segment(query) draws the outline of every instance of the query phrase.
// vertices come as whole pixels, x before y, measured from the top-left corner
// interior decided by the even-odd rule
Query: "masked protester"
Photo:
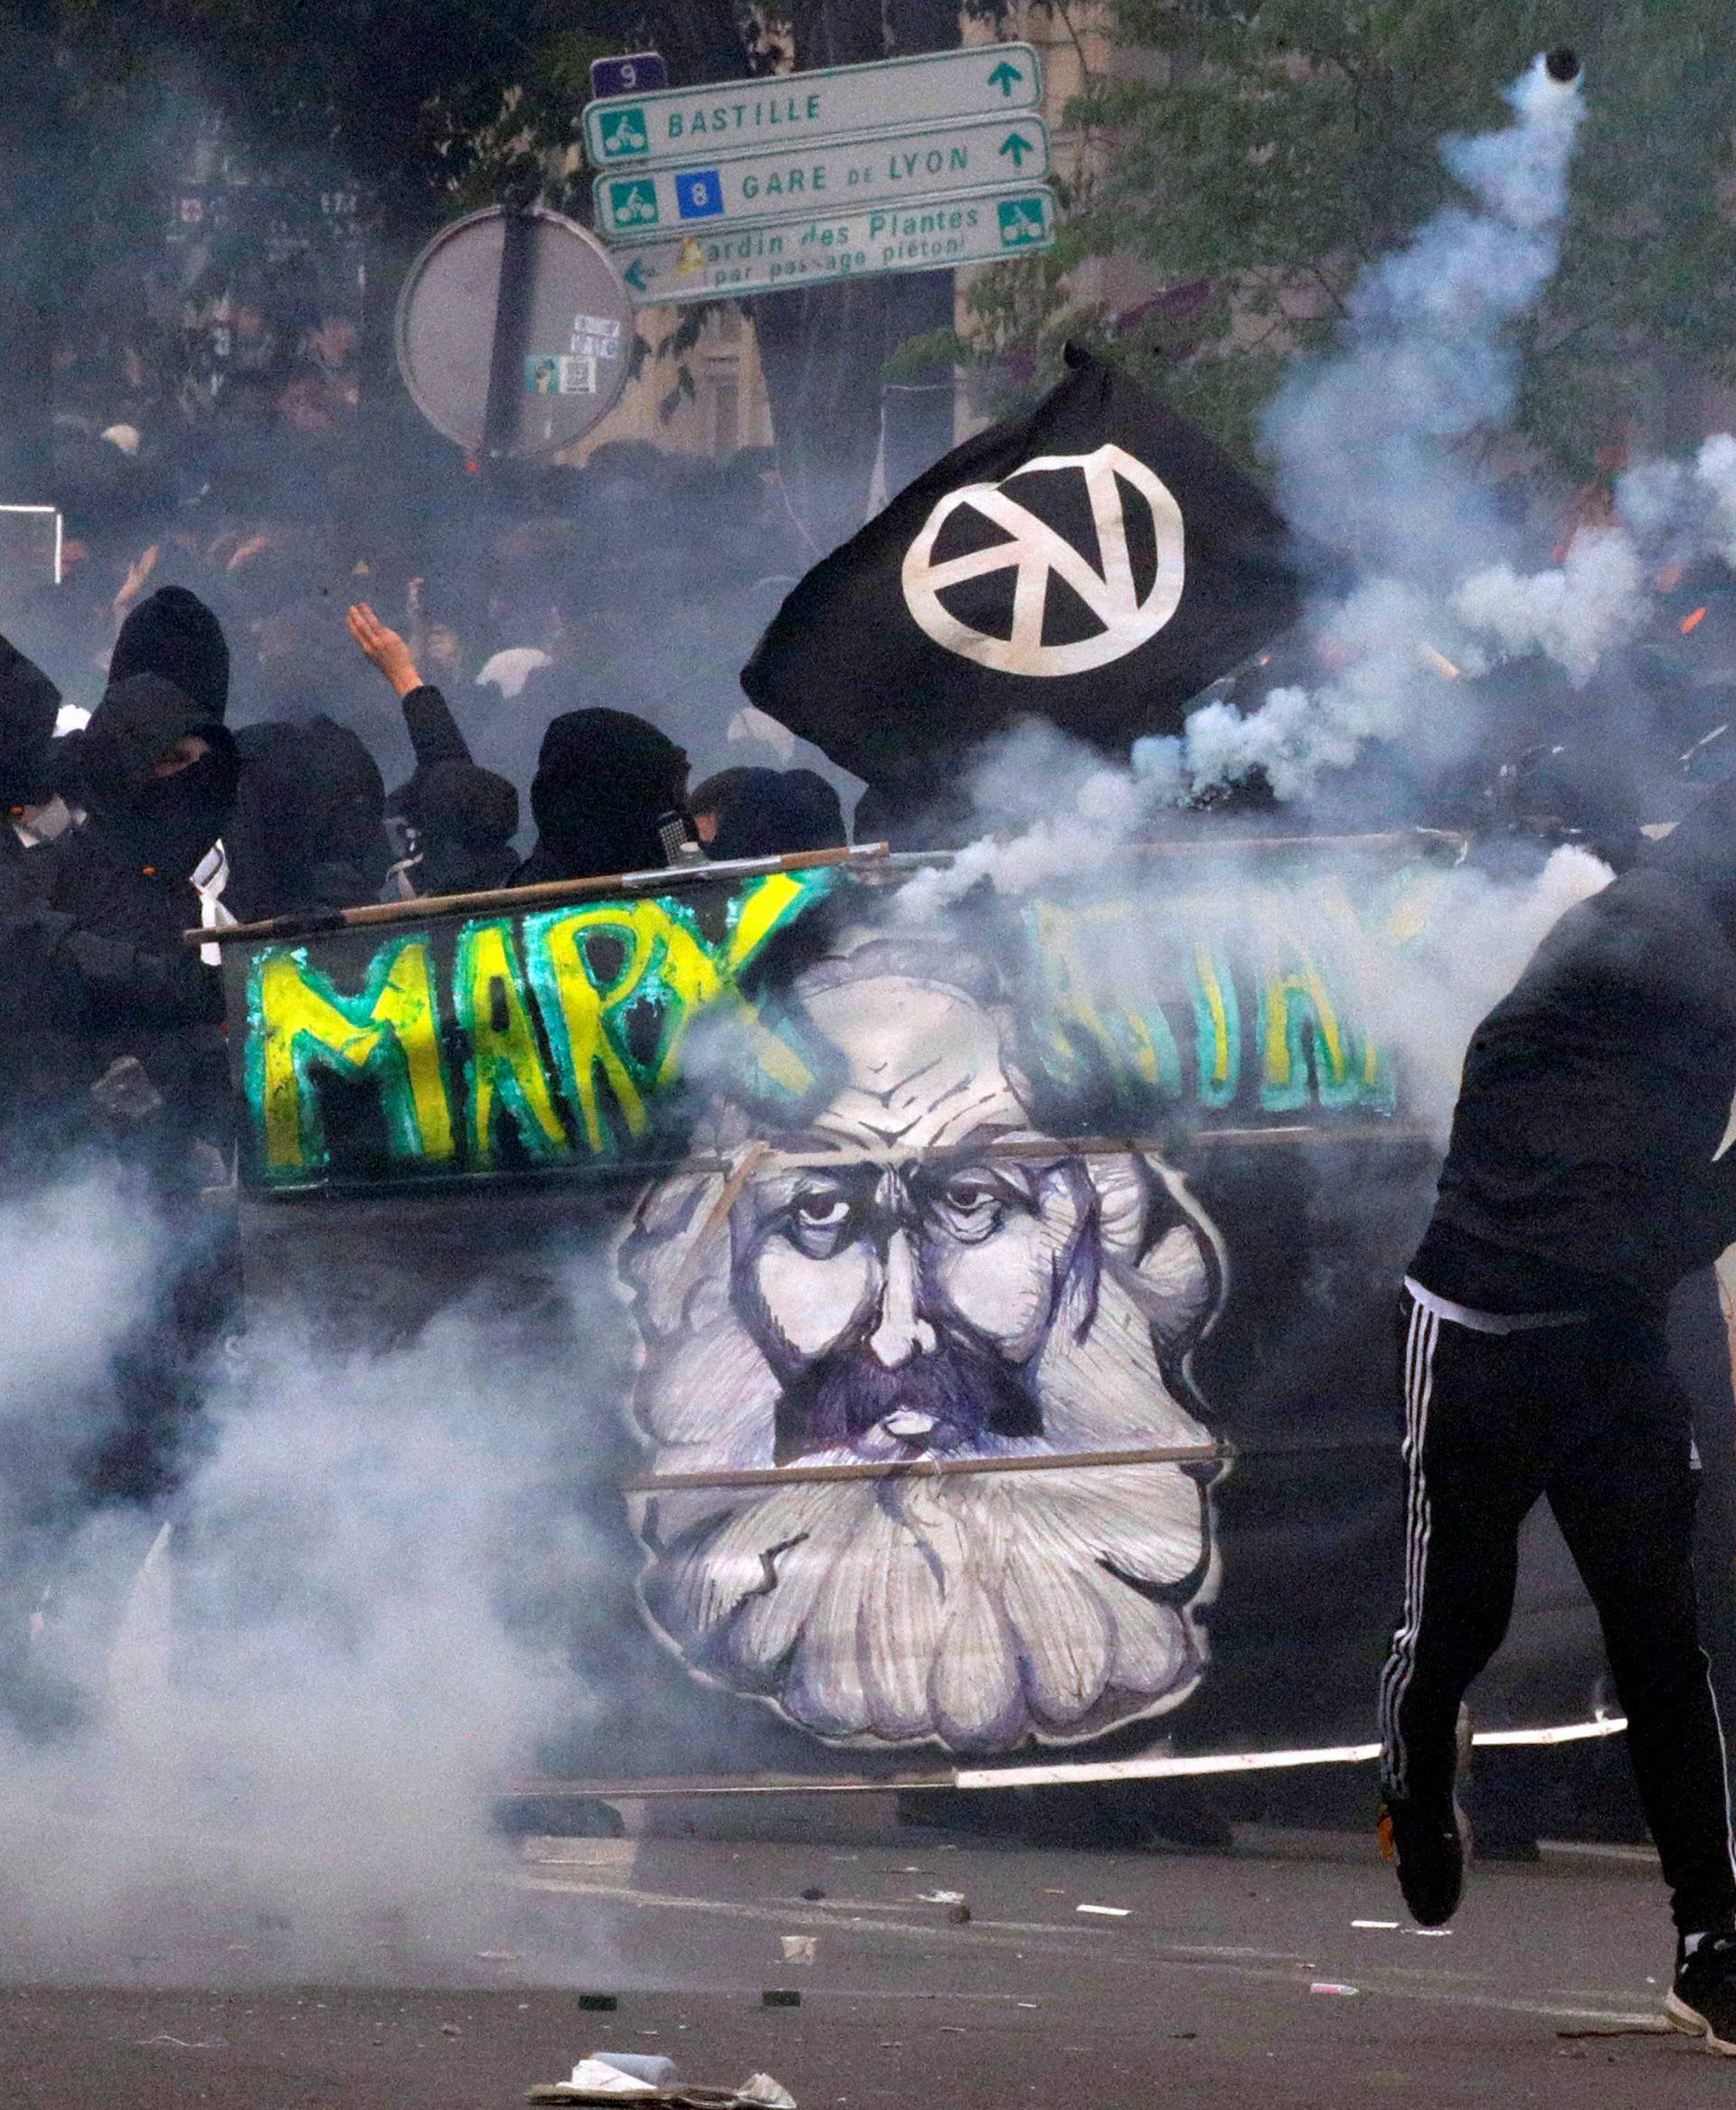
[[[843,847],[848,840],[840,800],[832,787],[815,771],[746,768],[731,774],[735,779],[722,802],[708,854],[715,860],[758,859]]]
[[[418,772],[400,810],[416,830],[420,853],[412,870],[415,891],[423,896],[489,890],[511,885],[520,862],[512,840],[520,823],[517,789],[503,777],[468,762],[443,761]]]
[[[0,800],[4,800],[5,825],[0,829],[0,910],[14,908],[45,890],[48,861],[42,853],[44,834],[36,825],[57,799],[52,747],[61,692],[46,674],[5,639],[0,636]]]
[[[323,714],[299,725],[275,722],[244,728],[234,736],[239,765],[234,874],[223,895],[224,906],[241,922],[320,909],[356,906],[378,900],[391,859],[384,825],[385,789],[378,767],[361,737]]]
[[[77,742],[76,765],[81,797],[90,817],[61,861],[54,903],[79,914],[99,932],[165,952],[201,919],[201,900],[193,876],[216,843],[234,807],[239,768],[233,741],[217,720],[187,692],[159,674],[137,674],[111,683]]]
[[[1456,1720],[1463,1694],[1500,1644],[1512,1609],[1520,1525],[1545,1495],[1600,1615],[1642,1801],[1672,1896],[1679,1942],[1670,2020],[1736,2054],[1736,1885],[1722,1737],[1699,1635],[1691,1549],[1697,1476],[1689,1401],[1667,1366],[1663,1316],[1673,1289],[1736,1240],[1736,1155],[1720,1154],[1736,1088],[1736,786],[1724,786],[1610,887],[1564,915],[1470,1042],[1434,1216],[1401,1295],[1409,1522],[1404,1608],[1380,1690],[1386,1835],[1407,1902],[1421,1924],[1444,1924],[1461,1895],[1464,1856],[1454,1791]]]
[[[690,761],[684,750],[643,719],[609,709],[589,709],[564,713],[552,720],[545,731],[529,800],[539,832],[536,845],[516,875],[516,885],[663,868],[671,859],[663,834],[665,824],[685,824],[682,808]]]
[[[48,906],[96,937],[165,963],[177,990],[199,956],[182,941],[188,929],[221,923],[222,834],[233,809],[238,765],[231,738],[200,704],[161,676],[140,674],[110,685],[84,731],[69,739],[80,800],[90,817],[58,852]],[[85,992],[79,1026],[94,1058],[134,1058],[174,1116],[155,1133],[172,1154],[193,1135],[213,1141],[227,1134],[228,1110],[220,1031],[174,1031],[154,997],[124,983]]]
[[[110,657],[108,675],[111,685],[140,674],[156,674],[174,683],[212,721],[222,724],[228,711],[231,660],[221,623],[211,608],[188,589],[172,586],[161,589],[138,604],[125,618]]]
[[[415,771],[388,801],[388,810],[402,817],[415,832],[419,854],[402,868],[409,885],[419,896],[490,890],[514,884],[520,862],[512,842],[519,824],[518,790],[507,778],[474,764],[467,742],[439,688],[424,682],[408,645],[363,603],[349,612],[350,632],[365,656],[381,671],[399,696],[416,760]]]

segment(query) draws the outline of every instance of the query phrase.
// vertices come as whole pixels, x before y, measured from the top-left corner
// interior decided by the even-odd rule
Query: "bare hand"
[[[140,596],[154,572],[159,557],[159,545],[153,542],[131,564],[121,587],[114,598],[113,608],[117,620],[122,619]]]
[[[401,699],[424,683],[405,640],[381,621],[369,605],[362,603],[351,606],[347,618],[350,634],[366,658],[384,675]]]

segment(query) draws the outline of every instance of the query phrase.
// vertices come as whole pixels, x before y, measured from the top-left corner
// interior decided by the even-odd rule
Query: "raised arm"
[[[348,611],[348,628],[359,649],[392,685],[401,701],[419,772],[441,762],[473,760],[468,746],[440,690],[423,681],[408,645],[401,636],[381,621],[366,603],[353,605]]]

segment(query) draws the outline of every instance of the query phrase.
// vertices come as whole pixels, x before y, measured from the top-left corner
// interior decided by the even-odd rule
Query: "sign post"
[[[590,163],[599,170],[650,168],[708,155],[808,145],[861,134],[942,125],[983,116],[1010,116],[1036,108],[1042,98],[1041,67],[1035,49],[1024,43],[995,43],[871,63],[651,93],[616,96],[590,103],[583,114],[584,140]]]
[[[1040,181],[1050,170],[1050,142],[1044,122],[1027,116],[1011,119],[1001,118],[820,145],[765,150],[626,174],[605,174],[595,179],[596,225],[608,240],[636,240],[651,230],[753,221],[804,210],[824,213],[970,191],[1013,180]]]
[[[1005,260],[1051,248],[1054,240],[1054,200],[1046,187],[1033,186],[805,216],[786,216],[755,223],[681,233],[616,250],[624,279],[636,306],[657,306],[823,284],[882,272],[941,268]]]

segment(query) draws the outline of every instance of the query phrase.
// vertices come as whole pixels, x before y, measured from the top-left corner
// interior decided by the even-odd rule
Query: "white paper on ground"
[[[624,2097],[644,2097],[660,2092],[649,2083],[624,2074],[617,2068],[597,2058],[587,2058],[575,2066],[569,2086],[575,2090],[595,2095],[615,2096]]]
[[[742,2084],[738,2092],[739,2096],[745,2101],[767,2106],[767,2110],[797,2110],[796,2100],[783,2086],[767,2073],[755,2075]]]

